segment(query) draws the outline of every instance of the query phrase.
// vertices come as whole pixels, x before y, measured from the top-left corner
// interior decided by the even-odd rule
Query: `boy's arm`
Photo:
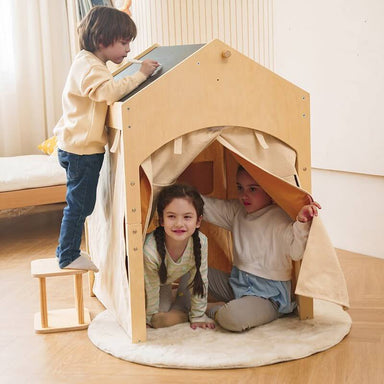
[[[298,222],[300,221],[295,221],[289,228],[288,240],[289,244],[289,253],[292,259],[296,261],[302,259],[305,249],[309,233],[311,222],[304,223]]]
[[[239,207],[236,200],[225,200],[203,196],[204,204],[204,210],[203,219],[210,223],[224,228],[228,230],[232,230],[232,221],[235,214]]]
[[[98,65],[92,67],[81,83],[81,90],[82,94],[97,102],[105,102],[110,105],[117,101],[136,88],[148,78],[143,72],[139,71],[130,76],[125,77],[121,79],[115,80],[107,68],[102,65]]]
[[[318,216],[318,209],[322,209],[321,208],[320,204],[312,200],[312,199],[308,194],[309,204],[303,206],[299,212],[296,219],[298,221],[304,223],[312,220],[314,216]]]
[[[290,254],[293,260],[300,260],[303,256],[305,249],[312,221],[314,216],[318,216],[318,209],[321,209],[321,205],[316,202],[308,195],[309,204],[303,206],[300,210],[297,216],[295,221],[292,226],[292,233],[290,241]]]

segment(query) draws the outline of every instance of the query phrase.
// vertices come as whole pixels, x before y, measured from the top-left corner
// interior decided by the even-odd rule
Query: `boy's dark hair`
[[[193,205],[196,211],[198,218],[203,215],[204,202],[199,193],[194,187],[181,184],[175,184],[162,189],[158,196],[157,203],[157,211],[160,223],[162,225],[164,209],[176,198],[184,198],[190,201]],[[200,271],[201,261],[201,245],[198,228],[197,227],[192,236],[193,240],[193,247],[195,259],[196,272],[193,282],[193,294],[203,297],[205,293],[204,285],[202,279]],[[154,233],[157,250],[161,258],[161,263],[159,271],[159,275],[161,283],[165,283],[167,279],[167,272],[165,264],[165,256],[166,252],[165,245],[165,232],[163,226],[158,226]]]
[[[94,53],[99,47],[99,43],[106,47],[112,44],[119,39],[128,40],[134,40],[137,33],[136,25],[135,24],[128,14],[112,7],[98,6],[92,8],[79,24],[78,29],[80,48]]]

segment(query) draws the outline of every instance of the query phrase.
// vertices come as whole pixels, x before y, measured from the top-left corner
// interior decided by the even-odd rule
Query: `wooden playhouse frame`
[[[113,104],[109,109],[108,125],[112,136],[116,136],[124,158],[125,188],[125,216],[126,250],[128,257],[128,276],[129,280],[132,342],[146,341],[144,276],[142,246],[144,237],[142,222],[140,184],[140,166],[144,160],[160,147],[190,132],[208,127],[229,126],[245,127],[267,133],[282,141],[295,150],[297,155],[296,168],[303,190],[311,191],[311,179],[309,103],[309,94],[218,40],[214,40],[202,46],[171,69],[131,96]],[[306,297],[298,297],[300,319],[313,318],[313,299]],[[156,59],[156,45],[139,56]],[[298,275],[299,263],[294,267]]]

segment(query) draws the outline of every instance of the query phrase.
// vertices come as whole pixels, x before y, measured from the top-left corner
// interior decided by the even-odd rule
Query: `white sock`
[[[90,259],[88,255],[84,252],[81,252],[79,257],[62,269],[70,269],[87,270],[91,270],[95,272],[98,272],[99,270],[96,266]]]

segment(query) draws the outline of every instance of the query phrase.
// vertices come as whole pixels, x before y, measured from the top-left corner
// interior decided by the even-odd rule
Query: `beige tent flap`
[[[142,163],[141,192],[143,226],[139,228],[145,234],[151,222],[150,230],[157,224],[152,221],[154,203],[160,189],[164,186],[180,181],[194,184],[201,190],[208,190],[210,195],[222,198],[235,197],[235,189],[227,188],[231,185],[235,186],[235,176],[237,164],[242,164],[273,198],[291,217],[295,217],[301,206],[306,203],[307,192],[293,184],[296,180],[295,159],[295,152],[278,140],[267,134],[263,135],[268,148],[264,149],[254,134],[253,130],[236,127],[227,127],[219,129],[203,129],[183,136],[183,151],[179,154],[174,152],[174,142],[170,142],[157,150]],[[118,147],[116,154],[107,155],[100,180],[97,206],[89,221],[90,235],[90,251],[101,271],[96,275],[95,292],[97,296],[107,308],[115,308],[115,315],[124,328],[128,331],[131,314],[130,300],[125,262],[126,249],[124,227],[125,183],[123,178],[121,152]],[[349,305],[345,281],[335,253],[320,219],[316,219],[312,226],[297,285],[296,293],[304,296],[324,299],[347,307]],[[209,265],[228,271],[231,267],[231,238],[227,231],[205,223],[201,230],[209,237]],[[208,174],[213,175],[213,180],[206,179],[199,165],[208,169]],[[273,174],[265,168],[271,168],[277,174]]]

